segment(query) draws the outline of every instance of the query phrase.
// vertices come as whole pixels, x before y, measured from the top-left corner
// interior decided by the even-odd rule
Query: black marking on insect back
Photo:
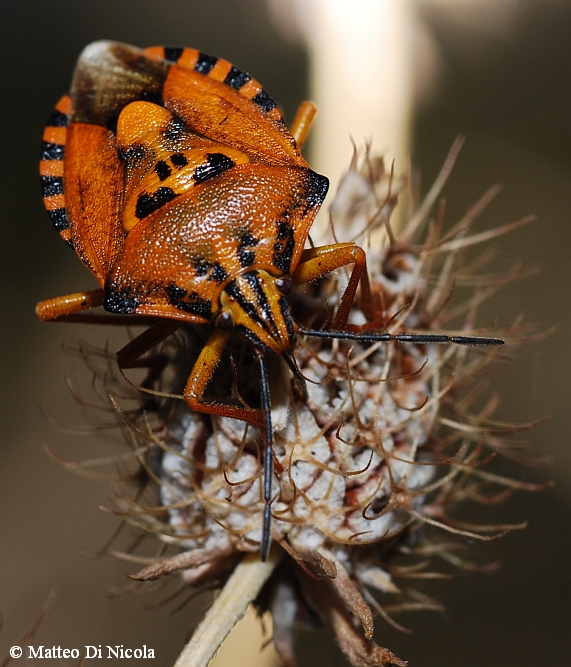
[[[212,307],[211,300],[202,298],[194,291],[187,295],[187,290],[179,287],[173,283],[166,288],[167,295],[172,305],[178,309],[202,317],[206,319],[210,319],[212,315]]]
[[[285,274],[290,274],[291,262],[295,246],[294,229],[292,225],[286,220],[281,220],[277,222],[278,228],[278,232],[277,239],[273,247],[273,256],[272,261],[273,265]]]
[[[228,272],[226,270],[219,262],[215,262],[212,266],[212,271],[208,279],[208,280],[216,282],[218,284],[220,284],[226,280],[228,276]]]
[[[168,296],[172,304],[181,300],[185,297],[187,293],[186,289],[180,287],[173,283],[173,284],[167,286],[166,291]]]
[[[252,271],[244,274],[243,277],[255,294],[257,299],[258,304],[263,311],[269,310],[269,304],[267,297],[262,288],[261,283],[260,277],[257,271]]]
[[[260,107],[263,111],[268,112],[276,108],[277,104],[263,88],[262,90],[253,97],[252,101]]]
[[[181,119],[177,117],[173,117],[163,131],[162,134],[166,142],[174,143],[178,141],[181,137],[181,136],[187,132],[186,127],[184,123]]]
[[[273,315],[272,308],[263,287],[261,277],[257,271],[252,271],[244,274],[243,278],[249,285],[256,296],[258,308],[258,312],[262,312],[264,315],[264,320],[269,326],[265,326],[266,330],[272,329],[275,334],[278,334],[278,330]]]
[[[141,300],[139,295],[130,288],[125,288],[115,291],[108,284],[105,289],[105,296],[103,304],[103,308],[109,312],[120,314],[128,314],[133,313],[140,304]]]
[[[328,190],[329,184],[328,178],[310,170],[307,170],[306,189],[304,200],[306,204],[304,211],[304,215],[313,208],[322,204],[326,196]]]
[[[192,265],[195,270],[198,277],[205,277],[210,270],[210,273],[207,280],[215,282],[218,284],[222,283],[228,277],[228,273],[224,267],[218,262],[211,263],[202,255],[196,255],[191,258]]]
[[[291,314],[291,310],[289,300],[285,297],[281,297],[278,302],[282,316],[287,328],[289,339],[293,340],[295,334],[293,320]]]
[[[120,156],[124,161],[128,161],[131,165],[136,166],[140,165],[145,158],[148,154],[148,150],[141,143],[136,143],[132,145],[125,151],[120,152]]]
[[[43,141],[42,144],[40,160],[55,160],[60,161],[64,159],[65,145]]]
[[[201,255],[197,255],[192,258],[192,265],[195,270],[198,277],[202,277],[206,275],[211,267],[211,263],[207,260]]]
[[[204,318],[208,320],[212,317],[211,301],[200,297],[197,292],[192,292],[189,296],[187,301],[180,302],[176,304],[176,307],[187,312]]]
[[[253,294],[246,290],[246,295],[240,288],[235,280],[231,281],[226,289],[227,293],[232,297],[252,321],[256,323],[271,337],[279,338],[279,331],[275,321],[271,306],[263,287],[262,279],[257,271],[252,271],[242,275],[241,279],[246,281]]]
[[[173,166],[180,169],[188,164],[188,160],[184,154],[180,153],[175,153],[170,157],[170,161]]]
[[[210,56],[204,53],[200,52],[196,63],[194,67],[194,70],[199,73],[206,75],[211,71],[218,61],[217,57]]]
[[[140,220],[152,213],[165,204],[173,200],[177,195],[171,188],[163,187],[159,187],[153,194],[145,193],[140,194],[137,200],[135,212],[136,217]]]
[[[248,74],[244,72],[233,66],[230,70],[224,80],[223,83],[235,89],[235,90],[239,90],[252,78]]]
[[[56,195],[60,195],[64,193],[63,182],[63,177],[43,176],[41,178],[42,193],[44,198]]]
[[[197,166],[192,177],[196,184],[200,184],[214,177],[235,166],[235,163],[223,153],[207,153],[206,158],[207,162]]]
[[[166,180],[171,174],[171,169],[168,164],[164,161],[160,159],[155,165],[154,169],[159,177],[160,181]]]
[[[69,222],[65,208],[59,208],[48,211],[48,213],[56,230],[59,232],[63,231],[69,228]]]
[[[180,47],[164,47],[164,59],[172,63],[177,63],[183,53],[184,49]]]
[[[235,328],[236,332],[242,335],[247,339],[257,348],[266,354],[273,351],[261,341],[258,336],[247,327],[242,324],[238,324]]]
[[[54,109],[51,114],[45,126],[54,127],[66,127],[69,123],[69,116],[56,109]]]
[[[236,280],[231,280],[225,288],[225,290],[238,304],[250,318],[265,329],[270,334],[267,324],[260,316],[254,305],[244,295],[238,286]]]
[[[239,261],[242,267],[248,267],[255,263],[255,252],[246,248],[258,246],[259,239],[255,238],[250,232],[246,232],[240,239],[239,247],[237,252]]]

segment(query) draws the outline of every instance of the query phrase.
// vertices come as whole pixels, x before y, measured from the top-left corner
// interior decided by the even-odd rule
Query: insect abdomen
[[[64,240],[73,247],[65,201],[64,184],[63,180],[64,168],[65,147],[67,136],[67,128],[70,118],[71,100],[68,94],[60,99],[49,118],[44,131],[40,161],[40,174],[44,204],[56,229]]]

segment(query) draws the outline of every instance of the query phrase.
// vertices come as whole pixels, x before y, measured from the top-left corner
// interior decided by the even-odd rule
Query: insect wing
[[[182,49],[159,47],[152,47],[144,51],[149,57],[170,59],[173,64],[164,82],[163,95],[165,106],[184,121],[190,129],[217,142],[234,147],[248,155],[252,160],[271,165],[290,165],[307,166],[274,101],[257,81],[225,60],[213,57],[193,49]]]
[[[80,55],[73,76],[71,94],[73,101],[72,121],[101,125],[115,132],[118,117],[121,112],[130,102],[141,100],[162,104],[162,89],[171,65],[167,61],[147,58],[141,49],[129,45],[107,41],[98,41],[87,46]]]
[[[121,221],[124,167],[117,153],[115,138],[111,132],[100,126],[81,123],[71,123],[68,130],[64,168],[64,184],[66,205],[73,247],[82,261],[96,276],[102,285],[122,244],[123,236]]]

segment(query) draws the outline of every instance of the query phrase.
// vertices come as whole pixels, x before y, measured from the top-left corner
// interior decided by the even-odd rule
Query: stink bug
[[[266,559],[271,539],[272,424],[265,354],[283,355],[295,371],[290,355],[297,334],[370,342],[395,340],[423,344],[452,342],[463,345],[499,345],[499,339],[424,334],[391,334],[347,327],[349,312],[359,284],[366,312],[374,319],[375,307],[367,274],[365,251],[353,242],[304,249],[310,228],[327,192],[328,179],[312,171],[299,151],[316,109],[309,103],[303,103],[289,132],[274,101],[256,80],[226,61],[191,49],[154,47],[143,50],[115,42],[97,42],[88,46],[80,56],[69,93],[59,101],[45,129],[40,169],[45,205],[57,230],[97,278],[101,288],[43,301],[36,308],[41,320],[73,319],[79,312],[99,306],[116,315],[158,318],[157,322],[118,353],[119,366],[126,367],[183,323],[209,324],[211,332],[186,383],[184,397],[192,410],[239,419],[261,428],[263,435],[263,494],[265,506],[261,544],[261,558]],[[260,408],[203,401],[204,393],[233,329],[251,343],[260,368]],[[288,295],[295,286],[315,280],[347,264],[354,266],[329,331],[304,328],[293,320]]]

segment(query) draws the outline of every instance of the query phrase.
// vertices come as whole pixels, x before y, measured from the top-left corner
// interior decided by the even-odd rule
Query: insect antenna
[[[264,431],[263,436],[264,440],[263,457],[263,490],[264,508],[262,534],[260,548],[261,560],[266,561],[269,553],[271,542],[271,521],[272,517],[271,513],[273,458],[273,432],[271,418],[271,405],[267,369],[263,353],[256,350],[256,354],[260,369],[261,407],[264,419]]]
[[[499,346],[504,344],[503,339],[472,336],[452,336],[441,334],[408,333],[394,334],[379,332],[363,332],[337,331],[310,329],[299,327],[299,331],[302,335],[311,336],[322,338],[330,338],[350,340],[358,342],[387,342],[391,341],[408,342],[418,344],[442,344],[451,343],[459,345],[476,347],[479,346]]]

